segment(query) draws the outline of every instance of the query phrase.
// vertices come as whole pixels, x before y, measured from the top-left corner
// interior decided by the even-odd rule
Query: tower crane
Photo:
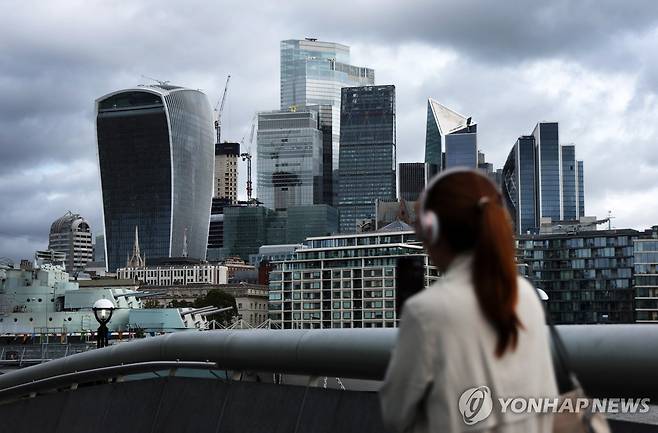
[[[251,129],[249,140],[249,144],[247,152],[241,153],[240,158],[241,156],[242,160],[247,162],[247,198],[250,203],[252,199],[252,193],[253,189],[252,186],[251,163],[252,158],[251,151],[251,145],[253,141],[254,134],[256,125],[257,115],[253,115]],[[244,136],[242,140],[244,142]]]
[[[215,128],[216,132],[216,143],[220,144],[221,132],[221,119],[224,107],[229,83],[231,76],[232,75],[228,74],[222,96],[217,102],[215,106],[214,111],[216,114],[216,119],[214,123]]]

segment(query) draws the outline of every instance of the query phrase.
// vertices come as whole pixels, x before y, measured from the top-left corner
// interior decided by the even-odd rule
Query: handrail
[[[77,354],[0,375],[0,395],[4,390],[54,377],[68,377],[73,379],[79,372],[153,362],[207,362],[216,364],[219,369],[237,371],[271,372],[303,375],[382,380],[397,336],[396,328],[371,329],[283,330],[252,329],[244,330],[190,331],[131,341]],[[651,325],[566,325],[557,327],[563,339],[569,355],[571,366],[590,395],[658,397],[658,328]]]
[[[166,370],[182,368],[205,369],[217,369],[217,364],[210,362],[157,361],[153,362],[146,362],[97,368],[83,371],[71,372],[20,384],[0,390],[0,399],[5,400],[16,397],[26,395],[46,389],[50,389],[77,384],[101,380],[122,375],[152,372],[159,370]]]

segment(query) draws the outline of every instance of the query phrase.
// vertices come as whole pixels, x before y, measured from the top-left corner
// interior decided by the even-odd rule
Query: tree
[[[214,289],[208,292],[205,297],[197,298],[194,302],[194,307],[197,308],[208,306],[213,306],[218,308],[233,307],[232,309],[205,317],[209,320],[215,320],[226,324],[230,323],[232,316],[237,315],[237,305],[234,296],[220,290]]]

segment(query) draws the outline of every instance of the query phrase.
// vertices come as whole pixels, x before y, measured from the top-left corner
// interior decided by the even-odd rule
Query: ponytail
[[[477,239],[475,243],[472,276],[474,286],[479,305],[484,315],[493,327],[497,335],[497,341],[495,353],[497,357],[501,357],[508,348],[515,349],[518,339],[519,329],[522,325],[515,310],[518,298],[517,273],[515,262],[515,250],[511,225],[507,212],[503,207],[499,197],[495,199],[483,196],[477,204],[478,215],[476,221],[479,226]]]

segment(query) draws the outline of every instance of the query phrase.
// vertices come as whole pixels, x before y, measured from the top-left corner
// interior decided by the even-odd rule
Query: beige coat
[[[408,299],[404,307],[397,341],[380,394],[383,418],[390,432],[459,432],[463,431],[543,433],[552,431],[552,416],[548,415],[500,413],[498,397],[556,397],[557,391],[550,353],[548,329],[545,325],[543,309],[534,289],[528,281],[519,276],[519,301],[516,309],[524,328],[520,330],[517,348],[512,352],[508,351],[500,358],[496,358],[494,352],[497,339],[494,331],[481,313],[471,280],[471,256],[461,256],[454,260],[444,277],[427,289]],[[485,385],[491,390],[494,411],[485,419],[470,426],[465,423],[458,402],[464,390]]]

